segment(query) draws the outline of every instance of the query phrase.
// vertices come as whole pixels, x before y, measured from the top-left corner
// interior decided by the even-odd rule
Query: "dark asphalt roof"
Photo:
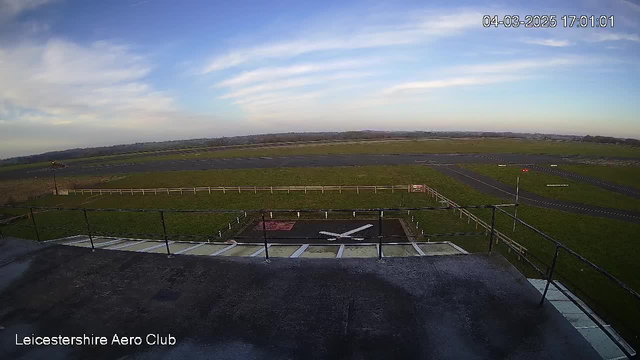
[[[54,245],[21,257],[0,268],[0,277],[13,275],[13,279],[0,295],[0,358],[97,359],[173,359],[196,358],[221,359],[400,359],[407,358],[460,359],[599,359],[598,355],[575,329],[551,306],[537,307],[540,295],[519,272],[498,254],[400,258],[386,259],[381,262],[374,259],[278,259],[268,264],[256,258],[216,258],[179,255],[169,259],[165,255],[87,249]],[[175,336],[176,346],[39,347],[15,347],[15,335],[71,335],[94,334],[111,338],[114,334],[145,337],[148,333]],[[20,246],[20,242],[11,242],[10,247]]]

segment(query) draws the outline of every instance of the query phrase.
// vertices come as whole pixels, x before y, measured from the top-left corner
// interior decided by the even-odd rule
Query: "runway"
[[[274,157],[220,158],[210,158],[163,161],[155,161],[136,163],[106,164],[84,163],[71,164],[66,168],[60,168],[55,171],[58,176],[79,175],[100,175],[170,171],[199,170],[231,169],[295,167],[325,167],[348,166],[389,165],[413,165],[428,164],[435,165],[458,164],[559,164],[570,163],[570,157],[549,155],[506,154],[344,154],[342,155],[309,155]],[[0,172],[0,179],[11,179],[30,178],[42,176],[49,176],[50,168],[39,168]]]
[[[609,218],[631,222],[640,223],[640,213],[625,210],[601,207],[592,205],[557,200],[541,196],[524,190],[520,190],[519,203],[534,206],[593,216]],[[515,187],[501,182],[490,177],[479,174],[471,170],[452,165],[446,166],[435,167],[436,170],[476,189],[485,193],[496,196],[511,202],[515,201]]]

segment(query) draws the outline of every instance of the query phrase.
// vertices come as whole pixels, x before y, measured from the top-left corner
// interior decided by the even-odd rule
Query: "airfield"
[[[352,358],[376,352],[367,348],[378,341],[380,358],[409,356],[519,358],[543,357],[566,358],[572,351],[586,358],[618,358],[637,349],[639,328],[637,238],[640,229],[640,189],[635,181],[639,156],[626,148],[604,147],[584,146],[527,142],[520,152],[469,153],[470,149],[497,148],[488,140],[475,142],[460,153],[448,152],[450,146],[465,146],[464,142],[444,144],[441,152],[415,153],[417,142],[386,145],[303,146],[217,151],[184,151],[77,160],[55,170],[63,196],[47,195],[2,208],[5,221],[0,227],[3,237],[39,240],[40,246],[6,262],[24,264],[27,277],[9,282],[8,292],[15,297],[36,278],[33,266],[47,264],[58,280],[76,271],[95,287],[102,270],[85,270],[93,257],[107,269],[112,262],[116,277],[132,275],[119,290],[140,301],[131,316],[139,322],[165,317],[159,307],[167,305],[158,292],[197,308],[211,321],[239,322],[257,311],[274,311],[267,324],[258,319],[220,341],[204,344],[195,331],[184,330],[183,324],[199,328],[186,314],[172,329],[183,329],[183,340],[193,344],[180,350],[190,354],[200,348],[243,353],[260,358],[297,357],[318,345],[318,358],[346,355]],[[536,327],[545,331],[516,335],[532,345],[523,349],[506,340],[498,345],[477,338],[475,330],[457,326],[461,319],[439,304],[434,307],[452,316],[441,331],[459,335],[460,353],[451,349],[455,341],[451,336],[400,340],[392,336],[394,321],[382,328],[375,311],[388,311],[402,318],[409,315],[392,312],[407,302],[392,291],[412,287],[409,293],[427,304],[445,298],[470,318],[506,324],[530,321],[528,315],[545,314]],[[293,291],[287,282],[304,285],[298,294],[331,317],[344,303],[348,304],[341,330],[330,328],[324,336],[312,331],[307,339],[270,336],[258,339],[253,325],[268,332],[294,325],[293,320],[276,320],[287,308],[274,303]],[[178,283],[212,284],[209,294],[227,310],[242,294],[217,292],[221,282],[266,287],[245,296],[266,302],[235,310],[235,318],[212,310],[204,298]],[[51,168],[33,165],[10,167],[0,170],[0,180],[16,185],[50,178]],[[434,322],[434,313],[421,307],[411,314],[419,320],[412,329],[424,334],[424,327]],[[40,305],[28,304],[1,318],[8,323],[22,321]],[[361,284],[343,274],[337,284],[329,274],[360,272],[368,279]],[[385,279],[386,286],[364,295],[369,277]],[[383,298],[384,310],[368,309],[367,297]],[[155,279],[128,268],[161,269]],[[342,290],[347,296],[329,300],[341,285],[352,284],[353,289]],[[309,315],[307,307],[296,307],[291,314],[305,320]],[[43,326],[54,318],[43,313],[30,326]],[[374,310],[373,315],[351,315],[349,308]],[[147,281],[151,284],[143,295],[131,290]],[[75,320],[70,323],[92,329],[96,322]],[[349,338],[354,348],[336,341],[340,333]],[[356,153],[329,153],[349,147],[360,146]],[[92,303],[97,293],[88,297],[87,309],[100,312]],[[505,289],[486,288],[490,277]],[[532,310],[544,292],[547,305]],[[516,340],[500,330],[491,337]],[[497,290],[507,303],[492,303]],[[476,306],[461,298],[471,295],[479,301]],[[152,357],[158,353],[136,353],[137,358]],[[504,312],[509,305],[523,313]],[[544,291],[549,273],[554,282]],[[250,277],[238,267],[252,268]],[[495,306],[490,316],[480,311]],[[181,270],[171,270],[178,262]],[[120,319],[113,326],[124,326]]]

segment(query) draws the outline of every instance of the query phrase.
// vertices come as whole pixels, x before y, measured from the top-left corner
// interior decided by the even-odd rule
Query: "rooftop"
[[[34,359],[46,353],[48,358],[118,358],[126,355],[133,359],[208,358],[279,358],[423,358],[600,359],[598,355],[574,327],[552,306],[537,307],[541,294],[501,255],[423,256],[376,259],[346,259],[277,258],[268,264],[261,258],[166,255],[125,251],[112,251],[50,244],[42,245],[19,240],[1,240],[0,277],[0,326],[0,357]],[[15,336],[69,335],[93,334],[110,338],[114,335],[143,336],[150,334],[173,335],[178,340],[175,346],[35,347],[15,346]]]

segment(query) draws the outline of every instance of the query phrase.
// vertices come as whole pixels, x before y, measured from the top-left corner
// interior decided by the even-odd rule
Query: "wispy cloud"
[[[628,33],[611,33],[606,32],[602,33],[596,33],[588,40],[596,42],[615,41],[627,41],[640,42],[640,35]]]
[[[524,39],[523,41],[524,43],[538,45],[554,47],[566,47],[572,45],[570,44],[572,43],[567,40],[553,39],[534,39],[530,38],[532,39]]]
[[[6,21],[13,18],[18,16],[23,13],[33,10],[40,7],[58,1],[56,0],[0,0],[0,22]]]
[[[268,92],[278,90],[294,88],[340,80],[360,78],[374,75],[368,72],[337,72],[325,76],[305,77],[297,77],[276,81],[269,82],[249,87],[241,88],[221,96],[220,98],[223,99],[237,98],[258,93]]]
[[[361,68],[370,65],[380,63],[381,59],[347,59],[318,63],[304,63],[281,67],[267,67],[245,72],[223,81],[216,85],[222,87],[231,87],[272,80],[280,78],[284,78],[313,73],[354,68]]]
[[[481,76],[461,77],[427,81],[419,82],[412,82],[402,83],[385,89],[382,93],[386,95],[399,94],[426,90],[448,88],[452,87],[471,86],[497,83],[521,80],[524,76],[497,76]]]
[[[550,67],[574,65],[589,62],[587,60],[576,57],[557,57],[559,58],[517,60],[485,64],[467,65],[450,68],[450,72],[465,73],[472,73],[476,74],[481,73],[506,73],[541,68],[546,68]]]
[[[457,34],[470,28],[477,27],[482,16],[480,12],[460,11],[457,13],[444,15],[430,14],[418,20],[407,19],[405,23],[395,26],[369,26],[354,32],[344,31],[343,33],[336,31],[326,34],[318,34],[299,40],[293,40],[246,48],[230,50],[227,54],[215,57],[203,67],[202,72],[207,73],[233,67],[259,59],[288,58],[308,53],[323,51],[377,48],[414,44]]]
[[[13,119],[52,124],[69,124],[70,122],[97,123],[101,125],[130,125],[144,121],[160,113],[175,111],[174,100],[168,95],[154,89],[143,80],[150,73],[151,67],[144,58],[134,53],[126,46],[103,42],[97,42],[87,46],[83,46],[63,40],[55,39],[42,44],[22,44],[14,47],[0,48],[0,76],[3,80],[0,84],[0,101],[13,110]]]

